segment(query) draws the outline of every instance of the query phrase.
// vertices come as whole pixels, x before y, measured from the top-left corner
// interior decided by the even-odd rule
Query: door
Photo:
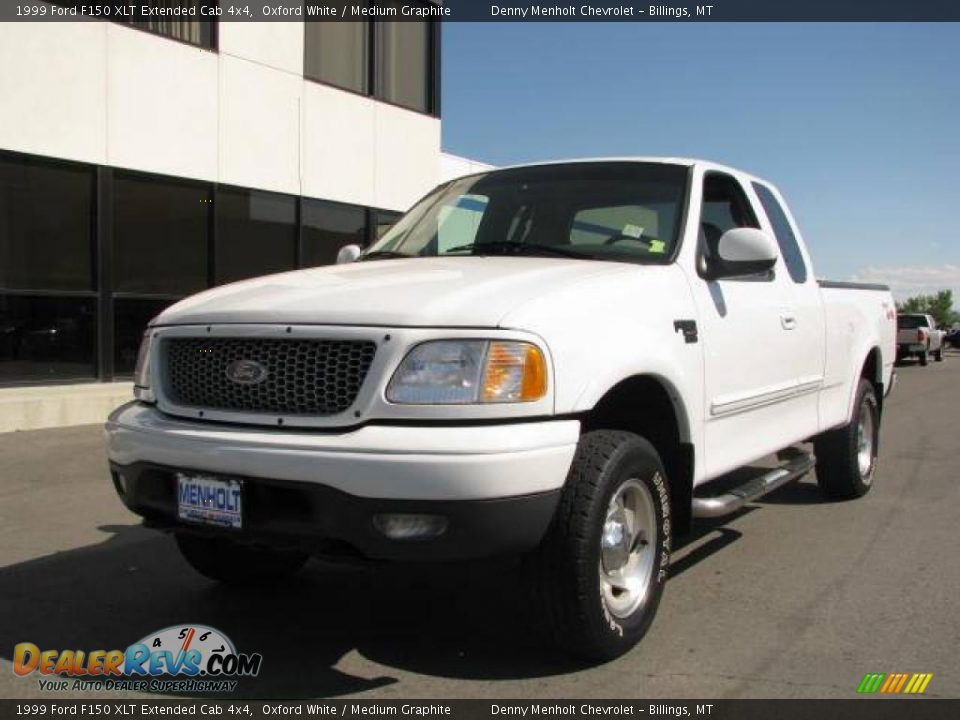
[[[782,448],[794,441],[800,418],[794,416],[798,369],[792,355],[799,350],[789,276],[784,270],[781,258],[773,269],[763,274],[707,281],[701,274],[691,280],[699,314],[700,333],[704,347],[704,477],[711,478]],[[732,175],[709,171],[703,178],[699,225],[698,263],[702,269],[724,232],[735,227],[761,228],[758,216],[740,181]]]
[[[789,298],[785,319],[792,326],[789,343],[794,349],[789,358],[797,378],[797,411],[804,414],[808,429],[803,432],[810,436],[822,427],[819,418],[819,395],[823,388],[826,357],[826,320],[821,292],[815,277],[808,271],[809,263],[804,253],[798,230],[785,205],[774,189],[754,180],[751,185],[764,216],[764,229],[774,236],[780,249],[783,266],[777,270],[785,276],[789,287]]]

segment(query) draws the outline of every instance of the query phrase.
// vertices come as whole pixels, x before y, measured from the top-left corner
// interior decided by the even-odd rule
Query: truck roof
[[[614,156],[610,157],[597,157],[562,159],[514,164],[482,171],[484,173],[517,168],[582,163],[607,162],[628,162],[669,164],[690,167],[700,166],[704,171],[714,170],[739,176],[747,180],[755,180],[768,185],[773,185],[769,181],[742,170],[704,159],[664,156]]]

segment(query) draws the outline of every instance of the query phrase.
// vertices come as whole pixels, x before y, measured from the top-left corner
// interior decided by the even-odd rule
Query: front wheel
[[[816,473],[819,486],[828,497],[839,499],[850,499],[864,496],[872,486],[877,460],[880,418],[878,401],[873,385],[862,377],[859,382],[853,419],[845,426],[823,433],[814,440],[816,459]]]
[[[303,566],[308,558],[305,554],[242,544],[227,538],[213,537],[177,532],[176,541],[181,554],[194,570],[211,579],[230,585],[260,585],[271,584],[293,575]]]
[[[671,539],[669,490],[662,462],[653,446],[646,440],[629,432],[601,430],[582,435],[555,517],[538,552],[531,559],[533,609],[552,642],[574,654],[593,660],[610,660],[628,651],[643,637],[653,621],[666,581]]]

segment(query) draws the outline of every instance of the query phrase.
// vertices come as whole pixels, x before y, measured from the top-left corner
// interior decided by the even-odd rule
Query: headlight
[[[149,328],[144,334],[139,348],[134,378],[134,395],[139,400],[152,403],[157,401],[150,387],[150,358],[153,334]]]
[[[423,343],[410,351],[394,374],[387,389],[387,401],[403,404],[462,404],[528,402],[538,400],[546,394],[547,386],[546,362],[542,351],[532,343],[513,341],[463,340],[445,340]]]

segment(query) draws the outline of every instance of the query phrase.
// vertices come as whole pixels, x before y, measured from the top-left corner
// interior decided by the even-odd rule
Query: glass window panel
[[[294,269],[296,260],[296,198],[272,193],[222,187],[218,192],[216,204],[217,220],[217,234],[215,268],[217,284]]]
[[[379,24],[378,75],[380,86],[377,91],[377,97],[422,112],[429,112],[431,67],[430,58],[430,22],[383,22]]]
[[[0,383],[15,382],[35,382],[94,378],[96,371],[96,331],[97,303],[95,298],[0,295]]]
[[[306,22],[305,26],[304,51],[304,77],[344,88],[368,95],[369,22]]]
[[[578,211],[575,215],[571,226],[569,242],[574,245],[586,246],[619,243],[626,249],[634,242],[639,248],[645,248],[656,254],[664,252],[668,241],[673,235],[672,224],[675,208],[668,204],[663,204],[658,207],[642,205],[617,205],[590,208]],[[668,230],[664,235],[668,240],[661,239],[659,229],[661,225]]]
[[[215,22],[210,20],[188,20],[175,16],[160,19],[138,20],[120,20],[120,21],[155,34],[206,48],[213,48],[215,43]],[[202,7],[212,11],[217,5],[217,0],[149,0],[138,4],[138,13],[140,7],[173,9],[178,8],[194,13],[191,17],[201,17]]]
[[[114,240],[113,273],[114,291],[128,292],[185,295],[204,289],[207,285],[210,186],[123,174],[116,177],[114,183]]]
[[[701,234],[705,234],[707,238],[717,239],[728,230],[739,227],[759,228],[759,226],[750,204],[739,182],[731,176],[718,173],[710,173],[704,178],[701,217]]]
[[[142,299],[116,298],[114,302],[114,371],[116,375],[132,375],[135,369],[138,350],[144,332],[150,320],[176,301],[171,299]]]
[[[489,198],[483,195],[471,194],[465,194],[456,199],[454,203],[446,205],[440,209],[437,218],[438,227],[437,232],[437,253],[445,253],[456,247],[470,244],[474,242],[483,216],[489,202]]]
[[[92,217],[94,176],[92,168],[56,164],[12,156],[0,157],[0,287],[13,289],[54,290],[93,290],[92,247]]]
[[[362,246],[366,244],[366,212],[364,208],[304,198],[302,202],[302,265],[306,267],[331,264],[335,263],[338,250],[347,244],[357,244]]]
[[[793,281],[797,283],[804,283],[807,279],[807,270],[798,241],[787,215],[773,193],[764,185],[754,182],[753,187],[772,226],[788,271]]]

